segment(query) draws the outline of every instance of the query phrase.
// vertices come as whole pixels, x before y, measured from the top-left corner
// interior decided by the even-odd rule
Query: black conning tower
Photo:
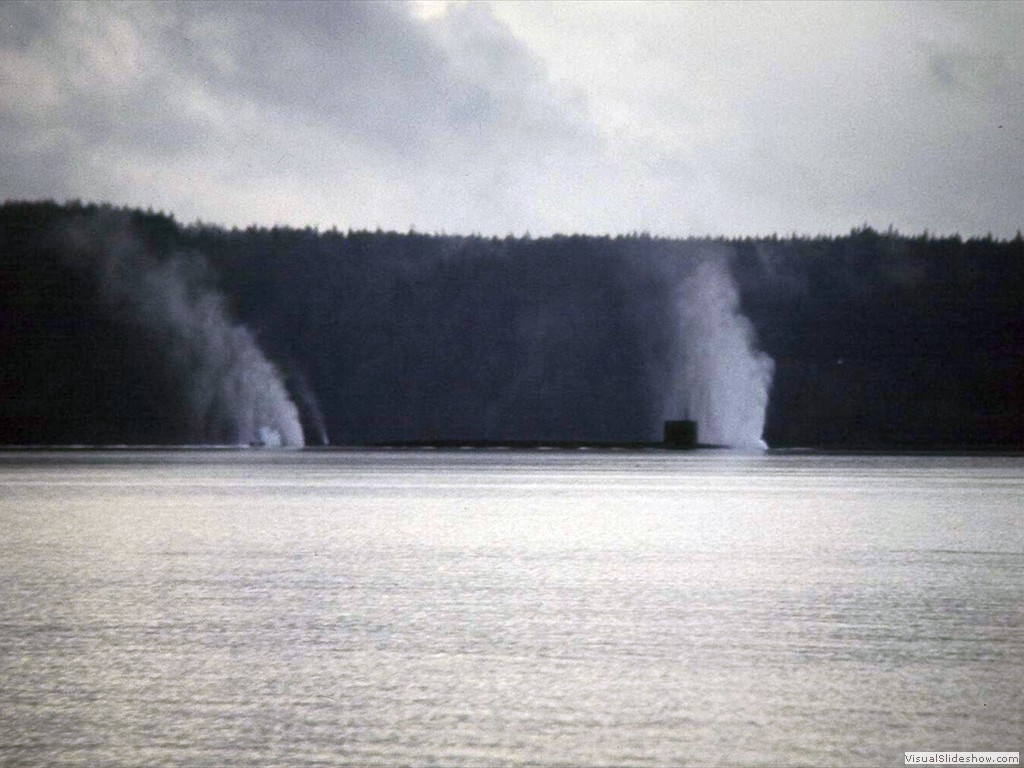
[[[698,427],[697,422],[690,420],[671,420],[664,423],[663,445],[667,448],[684,449],[698,447]]]

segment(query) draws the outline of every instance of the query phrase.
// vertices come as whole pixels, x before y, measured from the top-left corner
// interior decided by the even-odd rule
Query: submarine
[[[664,421],[663,436],[660,442],[642,441],[535,440],[531,439],[486,440],[480,439],[429,439],[382,441],[365,443],[350,447],[378,449],[511,449],[516,450],[549,449],[571,450],[578,449],[657,449],[675,451],[684,451],[702,449],[721,449],[729,446],[700,443],[698,439],[699,431],[697,422],[689,419]]]

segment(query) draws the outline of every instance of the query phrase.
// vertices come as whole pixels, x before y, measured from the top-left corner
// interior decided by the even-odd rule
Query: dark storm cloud
[[[363,3],[270,4],[183,6],[175,30],[180,40],[191,45],[204,65],[199,72],[208,87],[222,96],[252,103],[282,116],[288,115],[332,126],[342,135],[379,144],[399,153],[424,149],[424,126],[444,121],[442,105],[460,97],[458,93],[445,92],[444,58],[392,5]],[[403,114],[416,115],[416,120],[395,119]]]
[[[610,231],[697,232],[843,231],[864,221],[909,230],[1014,233],[1020,225],[1021,184],[1009,171],[1024,159],[1024,61],[1017,51],[1024,13],[1013,3],[676,4],[474,3],[427,6],[401,3],[7,3],[0,5],[0,156],[2,197],[74,196],[169,209],[185,220],[307,224],[494,232]]]
[[[163,162],[204,145],[208,127],[188,106],[180,86],[185,80],[181,69],[156,46],[149,46],[140,34],[145,26],[129,15],[133,7],[86,4],[11,3],[2,7],[3,25],[17,32],[4,38],[2,57],[6,96],[2,102],[2,120],[14,128],[2,150],[5,165],[20,174],[36,176],[34,185],[58,194],[84,193],[106,159],[122,162]],[[9,197],[19,192],[9,188],[3,190]]]
[[[321,216],[336,204],[335,220],[365,222],[366,214],[422,216],[430,207],[389,210],[454,186],[453,199],[476,187],[482,203],[511,205],[547,157],[571,157],[595,142],[571,101],[559,100],[546,85],[543,70],[483,8],[465,7],[429,27],[412,18],[406,5],[378,3],[189,3],[173,4],[7,4],[1,10],[4,27],[16,31],[3,39],[5,97],[0,118],[10,129],[2,160],[20,184],[4,184],[3,193],[99,196],[124,202],[164,204],[187,216],[210,210],[201,197],[229,195],[241,184],[272,199],[276,187],[296,211]],[[246,205],[212,206],[228,218],[237,218]],[[361,211],[354,198],[379,197],[374,208]],[[332,198],[332,184],[351,195],[344,205]]]

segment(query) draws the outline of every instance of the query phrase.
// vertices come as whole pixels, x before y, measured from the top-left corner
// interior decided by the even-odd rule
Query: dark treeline
[[[656,439],[663,417],[683,415],[670,398],[675,357],[694,344],[680,328],[679,287],[696,259],[724,259],[739,291],[740,308],[756,329],[758,346],[776,361],[764,437],[773,446],[898,447],[1023,447],[1024,434],[1024,241],[899,235],[863,227],[843,237],[673,240],[641,236],[603,237],[497,238],[280,228],[227,229],[200,225],[182,226],[163,214],[80,204],[7,203],[0,212],[0,444],[167,443],[247,440],[261,423],[287,434],[289,414],[297,410],[307,444],[328,433],[333,443],[450,437],[615,440]],[[254,403],[264,416],[246,427],[237,402]],[[268,380],[267,370],[276,368],[281,384]],[[281,405],[280,386],[295,404]]]
[[[1024,446],[1024,241],[1019,234],[1011,241],[977,238],[909,236],[877,232],[865,226],[839,238],[736,241],[736,273],[747,314],[757,327],[763,347],[775,358],[776,370],[766,429],[770,445],[956,446]]]

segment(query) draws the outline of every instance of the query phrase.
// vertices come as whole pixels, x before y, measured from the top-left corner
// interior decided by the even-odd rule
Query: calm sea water
[[[1020,750],[1024,735],[1024,459],[641,452],[247,452],[0,454],[0,763],[7,765],[715,765],[900,765],[904,750]]]

